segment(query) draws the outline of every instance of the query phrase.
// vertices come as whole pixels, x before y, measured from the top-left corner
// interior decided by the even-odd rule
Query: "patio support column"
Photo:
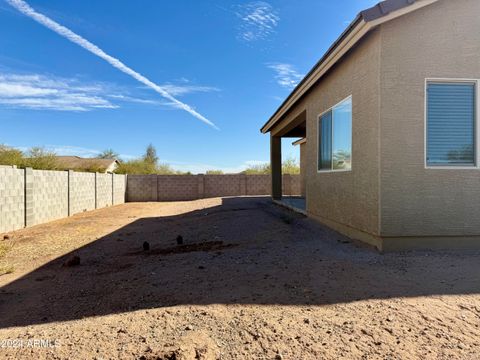
[[[281,200],[282,196],[282,166],[281,143],[281,137],[271,136],[270,140],[271,150],[270,148],[271,157],[271,170],[272,198],[276,200]]]

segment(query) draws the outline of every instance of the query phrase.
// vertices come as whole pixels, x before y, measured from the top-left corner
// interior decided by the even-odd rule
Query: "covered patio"
[[[299,209],[305,211],[305,198],[291,198],[293,197],[283,198],[282,187],[282,138],[306,138],[306,110],[304,110],[293,116],[288,116],[282,121],[275,123],[268,123],[262,128],[262,132],[270,132],[270,149],[271,165],[272,187],[271,195],[274,200],[280,201],[284,200],[285,204]]]
[[[304,197],[292,196],[281,196],[283,197],[279,200],[274,200],[275,203],[281,206],[298,213],[307,216],[306,207],[306,198]]]

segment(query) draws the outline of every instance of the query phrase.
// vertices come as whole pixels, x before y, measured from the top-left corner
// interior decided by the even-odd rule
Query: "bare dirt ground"
[[[0,277],[0,357],[12,359],[361,359],[480,359],[480,252],[454,252],[382,254],[356,245],[344,237],[310,220],[273,205],[265,198],[227,198],[175,203],[132,203],[87,213],[10,234],[14,245],[0,264],[16,267],[14,272]],[[62,266],[75,255],[80,257],[78,266]],[[49,340],[54,347],[39,346],[38,340]],[[177,247],[177,235],[182,235],[184,244]],[[145,240],[150,244],[150,251],[142,250]]]

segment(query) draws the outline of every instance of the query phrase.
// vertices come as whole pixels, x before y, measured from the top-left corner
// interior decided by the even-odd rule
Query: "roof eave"
[[[304,144],[308,141],[307,140],[306,138],[300,138],[302,139],[297,140],[292,143],[293,146],[296,146]]]
[[[439,0],[406,0],[408,6],[398,7],[394,6],[383,10],[379,3],[374,7],[360,13],[356,18],[329,49],[325,55],[316,64],[295,88],[268,121],[261,127],[261,132],[264,134],[270,131],[275,124],[280,120],[291,107],[295,105],[316,82],[329,70],[357,43],[369,32],[380,25],[391,20],[429,5]],[[379,6],[379,10],[372,10]]]
[[[294,89],[268,121],[264,125],[261,129],[262,133],[266,134],[284,113],[311,87],[313,80],[313,83],[317,81],[318,73],[324,68],[326,64],[330,64],[330,60],[339,52],[339,49],[344,48],[343,44],[354,34],[359,33],[357,32],[367,24],[362,20],[360,16],[358,16],[342,34],[337,41],[333,44],[322,58],[314,66]],[[323,73],[330,69],[333,63],[323,72]],[[288,107],[284,110],[287,105]]]

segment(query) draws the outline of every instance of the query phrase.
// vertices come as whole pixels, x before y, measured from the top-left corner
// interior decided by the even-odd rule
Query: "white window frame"
[[[480,169],[480,124],[479,120],[480,114],[480,98],[479,94],[480,86],[480,79],[456,78],[425,78],[424,91],[424,165],[425,169],[434,170],[476,170]],[[437,166],[433,165],[428,165],[427,156],[427,146],[428,110],[427,108],[428,104],[428,96],[427,92],[429,83],[437,83],[441,84],[456,83],[467,83],[475,85],[476,109],[475,120],[475,151],[474,166],[469,166],[441,165]]]
[[[317,160],[316,165],[318,174],[323,173],[334,173],[351,172],[353,168],[353,95],[350,95],[337,103],[326,110],[317,115]],[[352,132],[351,133],[351,147],[352,145],[351,154],[351,165],[350,169],[318,169],[320,154],[320,141],[319,137],[320,133],[320,125],[321,117],[328,112],[331,111],[333,116],[333,109],[347,100],[351,100],[352,106],[352,116],[351,120],[352,124],[351,125]],[[333,134],[334,128],[333,123],[334,119],[332,115],[332,146],[333,144]],[[333,162],[333,151],[332,153],[332,164]]]

